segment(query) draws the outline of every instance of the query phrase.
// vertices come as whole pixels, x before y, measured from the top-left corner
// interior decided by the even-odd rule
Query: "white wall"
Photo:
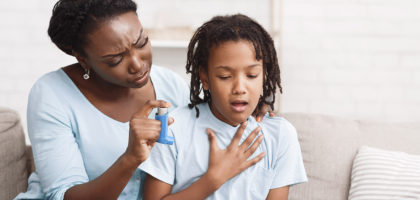
[[[414,0],[283,0],[280,20],[282,29],[280,46],[284,94],[281,101],[282,112],[305,112],[330,114],[353,118],[379,118],[390,121],[420,120],[420,11],[420,1]],[[59,51],[50,41],[46,32],[54,0],[9,1],[0,0],[0,105],[12,108],[18,111],[22,118],[23,124],[26,128],[26,113],[27,97],[32,84],[43,74],[74,62],[73,58]],[[192,30],[214,15],[242,12],[256,19],[265,27],[270,30],[270,1],[234,0],[227,1],[219,0],[212,1],[198,0],[157,0],[139,2],[139,16],[145,28],[160,29],[180,27],[184,30]],[[170,67],[186,77],[183,73],[185,62],[185,47],[175,45],[169,48],[161,44],[154,47],[154,63]],[[184,43],[187,36],[181,31],[177,37],[182,39]]]
[[[282,68],[284,84],[284,93],[281,107],[283,112],[302,112],[330,114],[353,118],[372,118],[390,121],[420,121],[420,1],[414,0],[283,0],[282,39]]]

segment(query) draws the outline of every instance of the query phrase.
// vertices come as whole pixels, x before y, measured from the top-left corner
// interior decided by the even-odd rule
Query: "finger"
[[[251,156],[257,149],[261,143],[263,139],[263,135],[260,135],[257,140],[253,143],[251,147],[250,147],[245,151],[245,155],[247,158]]]
[[[150,130],[159,130],[160,132],[161,125],[161,121],[153,119],[143,119],[139,118],[141,119],[132,119],[130,122],[130,129],[131,131],[140,132]]]
[[[262,119],[266,113],[270,110],[270,106],[264,103],[264,104],[261,105],[263,106],[259,106],[261,107],[257,110],[256,117],[257,122],[261,122]]]
[[[229,149],[230,148],[236,148],[238,146],[239,142],[242,137],[244,131],[248,123],[247,121],[243,122],[242,122],[240,126],[236,132],[231,142],[227,148]]]
[[[254,165],[259,162],[259,161],[265,157],[266,153],[264,152],[261,153],[256,157],[246,162],[246,168],[250,167],[250,166]]]
[[[175,120],[174,119],[173,117],[169,117],[168,120],[168,125],[169,125],[173,124]]]
[[[258,127],[254,129],[251,133],[252,134],[249,134],[245,141],[240,145],[240,148],[244,151],[248,149],[248,148],[254,140],[258,134],[261,130],[261,127]]]
[[[147,118],[152,110],[155,108],[159,107],[166,108],[170,107],[171,105],[170,103],[162,100],[148,100],[137,112],[133,114],[132,118],[138,118],[145,117]]]
[[[207,128],[206,131],[208,135],[208,137],[210,144],[210,151],[218,150],[219,148],[217,142],[217,140],[213,131],[209,128]]]
[[[160,129],[158,130],[143,130],[140,132],[135,132],[135,140],[140,141],[155,141],[159,138],[160,134]]]

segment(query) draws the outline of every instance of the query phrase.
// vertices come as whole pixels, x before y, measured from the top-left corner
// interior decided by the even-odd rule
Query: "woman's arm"
[[[270,190],[268,195],[266,199],[269,200],[286,200],[288,199],[289,187],[290,186],[284,186],[286,187],[282,187],[273,189]]]
[[[243,143],[238,145],[247,124],[247,122],[243,122],[231,142],[227,148],[222,150],[218,146],[216,137],[213,131],[207,128],[207,131],[210,143],[210,154],[208,171],[197,181],[195,182],[187,188],[177,193],[171,194],[172,185],[166,183],[148,175],[145,182],[143,198],[147,200],[163,199],[167,200],[172,199],[203,199],[207,197],[217,190],[222,185],[231,178],[235,176],[249,167],[255,164],[265,156],[265,153],[261,153],[256,157],[248,161],[248,159],[255,151],[260,144],[263,138],[262,134],[254,143],[252,143],[260,131],[261,127],[256,127]]]
[[[163,101],[149,101],[136,113],[135,113],[130,121],[129,143],[126,151],[107,171],[97,178],[84,184],[76,185],[68,189],[65,193],[64,199],[70,200],[71,199],[117,199],[124,188],[137,168],[148,156],[152,147],[159,136],[160,130],[160,123],[159,121],[147,118],[152,109],[156,107],[168,107],[171,105]]]

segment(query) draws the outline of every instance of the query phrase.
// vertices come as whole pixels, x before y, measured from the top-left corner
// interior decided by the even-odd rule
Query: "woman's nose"
[[[142,71],[142,68],[144,68],[145,64],[141,59],[140,57],[136,56],[131,56],[131,61],[129,65],[128,72],[131,74],[136,74]]]

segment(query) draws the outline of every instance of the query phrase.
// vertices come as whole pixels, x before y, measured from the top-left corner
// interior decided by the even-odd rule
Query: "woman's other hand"
[[[254,113],[254,116],[257,122],[261,122],[262,119],[267,112],[269,112],[269,116],[272,117],[276,116],[275,115],[275,113],[271,110],[270,106],[264,103],[263,103],[261,107],[262,108],[257,109],[256,113]]]
[[[216,137],[214,133],[211,129],[207,129],[207,131],[210,143],[210,154],[208,172],[204,175],[209,177],[214,183],[216,188],[220,187],[224,183],[231,178],[235,176],[249,167],[255,164],[259,161],[265,156],[265,151],[249,161],[248,159],[255,151],[260,144],[263,138],[262,134],[252,143],[262,128],[258,127],[252,131],[252,132],[239,146],[240,139],[241,139],[246,126],[248,122],[243,122],[240,126],[231,142],[227,148],[223,150],[219,148]]]
[[[170,103],[160,100],[148,100],[145,104],[140,110],[133,115],[130,121],[129,137],[128,146],[125,155],[129,157],[131,161],[134,161],[138,165],[145,161],[148,157],[150,152],[156,141],[159,137],[161,129],[161,121],[153,119],[149,119],[148,117],[153,108],[161,107],[162,108],[166,108],[171,106]],[[173,124],[173,118],[168,118],[169,124]]]

